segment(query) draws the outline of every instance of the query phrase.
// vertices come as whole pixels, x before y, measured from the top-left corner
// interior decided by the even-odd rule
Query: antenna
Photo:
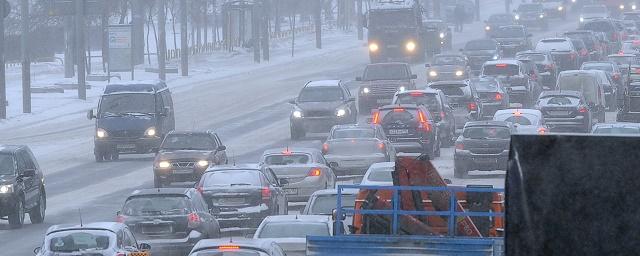
[[[78,209],[80,224],[81,227],[83,227],[83,221],[82,216],[81,209]]]
[[[233,150],[231,150],[231,154],[232,162],[233,166],[236,166],[235,151]]]

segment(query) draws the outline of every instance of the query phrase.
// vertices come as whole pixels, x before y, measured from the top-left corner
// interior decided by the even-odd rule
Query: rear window
[[[434,109],[439,111],[440,105],[437,98],[436,94],[415,93],[411,94],[402,94],[398,95],[395,104],[414,104],[427,106],[430,110],[434,110]]]
[[[49,250],[52,252],[71,253],[86,250],[105,250],[109,248],[109,246],[115,235],[111,234],[107,231],[89,230],[73,230],[58,232],[49,235]]]
[[[601,32],[614,32],[616,31],[616,27],[612,24],[610,22],[604,21],[596,21],[592,22],[589,22],[584,25],[584,29],[589,30]]]
[[[379,182],[391,182],[392,180],[392,174],[393,168],[391,167],[384,167],[380,168],[376,168],[371,171],[369,176],[366,178],[370,181]]]
[[[191,206],[189,199],[185,196],[173,195],[155,195],[153,196],[141,196],[129,198],[125,203],[123,207],[122,214],[129,216],[147,216],[170,215],[185,215],[190,212]]]
[[[582,92],[585,98],[589,102],[595,102],[594,96],[596,87],[596,79],[593,75],[569,75],[561,76],[558,80],[558,88],[561,90],[568,90]]]
[[[330,136],[334,139],[353,138],[373,138],[375,137],[375,133],[374,129],[365,129],[361,128],[359,129],[355,129],[349,128],[351,129],[338,129],[334,130],[332,136]]]
[[[204,187],[231,186],[258,186],[262,185],[260,178],[259,171],[228,170],[222,171],[216,171],[205,173],[202,179],[204,179]]]
[[[387,124],[396,122],[405,123],[414,122],[416,119],[415,110],[407,110],[391,109],[393,110],[388,110],[384,111],[384,116],[382,120],[382,124]]]
[[[465,94],[465,89],[466,85],[459,84],[456,84],[452,85],[435,85],[429,86],[435,89],[441,90],[446,96],[464,96]]]
[[[532,124],[531,120],[526,117],[522,116],[512,116],[508,118],[503,121],[509,122],[514,124],[527,125],[532,125]]]
[[[374,65],[370,65],[366,67],[363,76],[363,80],[402,80],[409,79],[410,75],[405,65],[383,65],[378,64]]]
[[[546,60],[546,56],[543,54],[520,54],[516,55],[517,60],[518,59],[529,59],[536,62],[541,62]]]
[[[494,80],[483,80],[476,79],[472,80],[472,82],[473,85],[477,91],[495,91],[498,87],[498,82]]]
[[[489,65],[484,65],[483,68],[483,75],[488,76],[514,76],[519,74],[519,67],[518,65],[506,64],[493,64]]]
[[[337,195],[320,195],[315,198],[311,207],[309,215],[310,214],[325,215],[332,214],[332,210],[336,208],[337,204]],[[342,197],[341,204],[343,208],[354,208],[355,206],[356,195],[344,195],[343,193]]]
[[[560,106],[571,105],[578,105],[580,102],[580,98],[574,96],[564,95],[549,95],[540,98],[539,102],[543,104],[550,105],[556,105]]]
[[[263,226],[259,235],[259,238],[284,238],[288,237],[295,238],[306,238],[306,236],[330,236],[328,225],[324,223],[313,223],[295,222],[270,222]]]
[[[510,136],[510,132],[508,128],[495,126],[486,126],[484,127],[469,127],[464,129],[463,133],[463,137],[473,139],[508,139]]]
[[[224,250],[207,250],[199,251],[189,255],[198,256],[269,256],[266,253],[259,251],[248,249],[226,249]]]
[[[614,68],[612,64],[608,63],[584,63],[581,69],[584,70],[601,70],[607,72],[613,72]]]
[[[266,156],[264,162],[268,165],[285,165],[302,164],[308,164],[311,158],[310,155],[306,154],[276,154],[274,155],[270,155]]]
[[[640,128],[638,127],[598,127],[592,132],[595,134],[630,134],[639,135],[640,133]]]
[[[539,42],[536,46],[535,50],[538,51],[568,51],[572,49],[571,43],[567,40],[562,39],[558,39],[556,40],[543,40]]]

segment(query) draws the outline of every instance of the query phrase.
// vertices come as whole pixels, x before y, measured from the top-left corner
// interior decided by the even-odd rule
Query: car
[[[610,111],[614,111],[617,109],[616,102],[618,98],[617,93],[618,93],[616,85],[611,76],[604,71],[600,70],[590,70],[599,77],[599,81],[602,86],[604,90],[605,99],[606,105],[606,109]]]
[[[546,91],[541,94],[536,104],[536,108],[542,112],[544,120],[548,128],[553,132],[563,131],[568,132],[578,131],[581,132],[588,133],[591,129],[593,122],[591,110],[586,101],[581,93],[576,91],[568,91]]]
[[[24,145],[0,145],[0,218],[8,220],[10,228],[15,229],[22,227],[25,219],[25,213],[28,213],[31,223],[35,224],[44,222],[47,200],[43,172],[30,148]]]
[[[426,42],[426,52],[432,55],[440,53],[445,50],[451,50],[452,46],[452,38],[453,34],[448,24],[442,20],[436,19],[431,19],[427,20],[422,21],[425,31]]]
[[[604,81],[601,80],[601,76],[595,73],[595,70],[574,70],[572,71],[564,71],[559,74],[556,88],[559,90],[569,90],[581,92],[590,108],[594,122],[605,122],[606,101],[604,85]]]
[[[640,56],[640,40],[627,40],[629,41],[624,41],[622,44],[620,52],[623,54],[627,54],[631,55]]]
[[[396,151],[394,147],[385,134],[384,130],[380,125],[368,124],[360,124],[358,125],[348,125],[334,126],[322,147],[322,152],[331,167],[335,169],[339,176],[350,175],[363,175],[366,169],[372,164],[378,162],[391,161],[395,161]]]
[[[548,129],[545,124],[543,116],[540,110],[532,109],[508,109],[497,111],[494,116],[493,121],[503,121],[507,122],[512,123],[515,129],[515,134],[535,134],[542,135],[547,133]]]
[[[514,56],[516,52],[528,50],[532,47],[531,39],[532,35],[527,30],[527,28],[521,25],[509,25],[507,26],[500,26],[495,29],[491,37],[496,40],[499,44],[502,52],[504,56]]]
[[[428,88],[420,90],[413,90],[401,92],[397,92],[391,104],[413,104],[425,106],[430,112],[434,114],[434,120],[440,131],[439,134],[443,145],[448,146],[452,144],[455,137],[456,122],[453,110],[449,105],[449,98],[440,90]]]
[[[531,89],[534,89],[534,93],[539,94],[540,91],[544,90],[544,86],[542,84],[542,76],[535,61],[532,60],[527,58],[519,59],[519,60],[522,64],[522,68],[523,68],[525,74],[528,74],[531,81],[529,84],[535,86]]]
[[[630,40],[629,39],[629,33],[627,32],[627,28],[623,21],[621,20],[615,19],[611,20],[613,21],[620,34],[620,41]]]
[[[503,109],[509,108],[510,101],[508,92],[503,86],[500,81],[491,77],[480,77],[478,78],[474,78],[470,80],[470,84],[475,88],[480,99],[483,110],[481,119],[491,119],[496,111]]]
[[[319,149],[296,147],[276,148],[265,150],[260,158],[259,166],[261,170],[273,172],[280,181],[286,181],[286,183],[282,184],[282,188],[287,196],[287,201],[306,201],[311,194],[318,190],[334,187],[336,182],[336,176],[331,168],[329,168],[328,164]]]
[[[203,239],[220,237],[220,228],[216,219],[210,214],[206,203],[200,193],[193,188],[158,188],[154,189],[142,189],[134,191],[128,196],[116,217],[116,221],[129,226],[137,239],[152,246],[151,254],[185,255],[191,250],[194,244]]]
[[[549,52],[526,51],[516,53],[516,59],[521,61],[526,59],[530,60],[534,62],[539,72],[540,77],[538,80],[543,87],[551,89],[551,88],[555,87],[556,79],[557,79],[558,69],[553,59],[553,58]]]
[[[513,14],[507,13],[500,13],[496,14],[491,14],[488,19],[484,21],[485,25],[484,30],[485,28],[485,33],[487,37],[491,37],[493,34],[493,32],[497,27],[502,26],[513,25],[517,24]]]
[[[586,46],[582,40],[583,39],[571,39],[570,37],[570,40],[576,50],[578,54],[578,66],[579,66],[584,62],[589,61],[589,52],[586,47]]]
[[[620,98],[618,100],[618,111],[616,115],[616,122],[632,122],[636,123],[640,122],[640,106],[639,102],[640,98],[640,82],[632,81],[624,88],[624,93],[619,94]]]
[[[609,11],[606,5],[584,5],[580,11],[579,18],[579,22],[581,23],[592,20],[596,19],[600,19],[609,18]]]
[[[456,135],[460,133],[464,125],[468,121],[474,121],[480,119],[483,115],[483,107],[481,103],[480,98],[475,88],[471,86],[469,80],[464,81],[448,81],[436,82],[428,84],[428,88],[439,90],[448,97],[446,97],[448,105],[452,110],[455,121],[455,129]]]
[[[540,28],[544,30],[548,30],[548,22],[544,8],[543,4],[537,3],[521,3],[516,10],[514,10],[515,14],[515,18],[519,24],[527,26],[531,26]]]
[[[255,229],[264,218],[269,215],[288,214],[288,204],[287,197],[281,186],[286,184],[286,180],[277,180],[277,176],[273,172],[268,169],[263,171],[270,174],[266,175],[260,169],[243,166],[215,166],[209,168],[203,175],[196,187],[201,193],[208,205],[209,209],[216,219],[217,219],[221,229],[230,228]]]
[[[170,90],[163,81],[132,81],[111,84],[107,85],[99,101],[97,111],[89,110],[87,114],[88,119],[95,119],[94,148],[95,161],[100,162],[119,159],[119,154],[143,154],[152,153],[153,149],[159,146],[164,135],[175,129],[175,121],[173,104]]]
[[[391,63],[383,63],[369,64],[366,66],[362,76],[355,79],[361,84],[358,91],[358,108],[361,114],[368,114],[373,109],[390,103],[395,92],[415,89],[415,80],[418,76],[412,73],[410,65],[406,63],[393,62]]]
[[[543,6],[545,13],[545,15],[549,17],[550,18],[560,18],[563,20],[567,19],[566,18],[567,12],[567,1],[565,0],[534,0],[533,2],[541,3]]]
[[[469,171],[478,170],[483,171],[506,170],[509,153],[510,138],[511,134],[515,133],[514,127],[509,123],[504,121],[478,121],[466,123],[462,133],[455,142],[454,163],[454,176],[457,178],[467,178]]]
[[[589,60],[593,61],[597,60],[601,60],[606,55],[603,48],[599,42],[597,36],[596,38],[595,32],[588,30],[573,30],[575,31],[570,31],[563,33],[563,36],[567,37],[571,39],[581,39],[584,43],[589,54]]]
[[[589,61],[591,62],[586,62],[581,66],[580,70],[601,70],[607,73],[612,79],[618,89],[627,84],[626,80],[626,76],[615,62],[607,61]]]
[[[371,165],[364,176],[360,185],[373,186],[393,186],[392,172],[395,170],[395,162],[381,162],[383,163],[378,163]]]
[[[629,66],[635,65],[639,65],[638,57],[634,54],[627,54],[621,53],[623,54],[612,54],[607,56],[607,60],[616,63],[621,70],[625,70],[629,68]]]
[[[605,123],[595,124],[592,128],[591,133],[594,134],[610,135],[623,136],[640,136],[640,123],[631,123],[617,122],[615,123]]]
[[[630,11],[623,13],[623,15],[622,20],[629,21],[633,21],[637,24],[635,25],[640,25],[640,12],[636,11]]]
[[[585,30],[589,30],[597,32],[601,32],[605,33],[606,37],[610,42],[609,46],[610,52],[617,52],[620,48],[620,43],[624,40],[622,28],[618,27],[614,21],[610,19],[594,19],[581,23],[580,29]]]
[[[497,41],[493,39],[479,39],[477,40],[471,40],[466,43],[463,49],[461,49],[464,55],[468,58],[471,71],[477,73],[481,68],[484,62],[491,60],[496,60],[502,58],[502,53],[500,49],[499,45]]]
[[[481,74],[486,77],[493,77],[499,80],[506,89],[509,96],[509,103],[512,104],[517,103],[525,107],[532,106],[542,89],[541,86],[532,78],[537,76],[537,70],[531,69],[536,67],[534,64],[526,65],[521,61],[517,60],[499,60],[486,62],[483,66]]]
[[[468,79],[470,75],[469,62],[466,56],[461,54],[455,54],[438,54],[434,56],[431,64],[425,64],[427,77],[427,82],[445,81],[456,80],[463,80]]]
[[[44,240],[41,246],[34,249],[34,253],[38,256],[59,255],[94,255],[111,256],[132,255],[149,256],[150,245],[145,243],[138,243],[135,236],[125,224],[116,222],[96,222],[77,225],[54,225],[48,228],[45,234]]]
[[[389,139],[397,152],[420,153],[427,155],[432,158],[439,156],[441,143],[439,139],[439,132],[438,128],[435,124],[432,113],[424,106],[412,104],[398,104],[384,106],[375,111],[372,116],[372,123],[381,125],[387,138]]]
[[[604,32],[595,31],[591,31],[597,39],[597,44],[599,45],[602,50],[602,56],[600,59],[604,58],[608,55],[614,52],[615,42],[613,42],[608,38],[606,33]]]
[[[620,22],[623,24],[625,33],[628,35],[637,34],[639,29],[638,25],[635,21],[631,20],[621,20]]]
[[[163,187],[173,182],[195,182],[199,181],[201,176],[208,167],[212,165],[228,164],[226,149],[217,133],[210,131],[171,131],[166,135],[157,151],[154,161],[153,167],[154,175],[154,186],[157,188]]]
[[[267,256],[286,256],[284,250],[275,242],[269,239],[259,239],[237,238],[230,239],[226,238],[222,239],[207,239],[199,241],[193,248],[189,254],[189,256],[206,256],[217,255],[221,256],[244,255]]]
[[[326,189],[314,192],[310,197],[305,206],[301,214],[306,215],[326,215],[331,216],[333,212],[337,205],[338,191],[337,189]],[[341,193],[341,204],[343,208],[354,208],[356,196],[360,190],[352,189],[343,189]],[[377,165],[380,163],[376,163],[372,165]]]
[[[572,43],[570,38],[547,38],[539,41],[535,47],[535,51],[550,52],[557,66],[559,71],[569,70],[573,70],[579,67],[578,62],[578,52]]]
[[[297,140],[305,137],[307,132],[314,132],[319,133],[328,132],[333,125],[340,124],[357,123],[358,112],[355,101],[347,87],[339,80],[321,80],[306,83],[296,98],[289,102],[293,107],[290,116],[290,135],[292,140]]]
[[[282,215],[280,216],[270,216],[264,219],[254,234],[253,239],[269,239],[275,242],[281,246],[287,256],[302,256],[306,255],[306,236],[333,236],[333,222],[331,216],[319,215]]]

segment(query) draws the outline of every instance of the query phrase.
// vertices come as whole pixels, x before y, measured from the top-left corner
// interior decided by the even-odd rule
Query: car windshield
[[[342,90],[338,87],[331,87],[327,86],[327,87],[320,86],[318,87],[305,87],[300,93],[298,98],[298,102],[332,102],[341,101],[344,99]]]
[[[491,126],[485,126],[481,127],[469,127],[464,129],[463,133],[463,137],[471,139],[507,139],[510,137],[510,133],[509,129],[505,127]]]
[[[394,109],[392,110],[388,110],[382,111],[381,115],[383,116],[382,121],[382,125],[386,125],[394,123],[401,123],[403,124],[414,123],[416,119],[415,120],[416,115],[414,115],[414,111],[407,110],[403,109]]]
[[[586,75],[570,75],[560,76],[557,83],[558,85],[558,89],[563,90],[577,91],[583,94],[587,102],[596,102],[596,97],[597,87],[595,75]]]
[[[546,60],[546,58],[544,54],[530,53],[532,54],[519,54],[515,57],[518,59],[528,59],[537,62],[541,62]]]
[[[640,135],[640,127],[621,126],[601,127],[599,126],[594,129],[593,133],[596,134],[610,134],[629,135]]]
[[[473,40],[469,42],[465,45],[464,49],[468,51],[479,50],[497,50],[497,45],[495,41],[491,40]]]
[[[369,16],[369,22],[368,27],[371,29],[377,28],[394,27],[416,27],[416,23],[417,21],[413,12],[411,9],[405,9],[401,10],[380,10],[370,11]]]
[[[212,150],[216,149],[216,145],[212,139],[208,134],[170,134],[165,137],[160,149],[169,150]]]
[[[258,171],[229,170],[221,170],[219,171],[214,171],[205,173],[202,178],[204,182],[204,187],[209,187],[232,186],[258,186],[262,185],[261,178]]]
[[[185,215],[190,212],[191,206],[187,197],[182,195],[151,195],[147,196],[137,196],[129,198],[125,203],[122,210],[122,214],[129,216],[150,216],[173,215]]]
[[[610,63],[584,63],[581,69],[584,70],[601,70],[607,72],[613,72],[614,70],[614,68],[612,64]]]
[[[116,94],[104,95],[100,100],[98,117],[102,118],[114,116],[129,115],[143,115],[154,114],[156,104],[154,95],[145,93],[123,93],[121,94]]]
[[[622,52],[626,54],[632,54],[639,53],[640,51],[640,41],[634,41],[632,42],[624,42],[622,46]]]
[[[14,163],[13,156],[9,154],[0,154],[0,176],[5,175],[14,175],[15,173],[15,167]]]
[[[367,81],[382,80],[405,80],[410,78],[410,74],[409,74],[405,65],[390,65],[380,64],[378,65],[368,65],[365,69],[363,77],[363,80]]]
[[[309,154],[291,153],[286,154],[279,154],[267,155],[264,160],[264,163],[268,165],[285,165],[308,164],[310,161],[311,157]]]
[[[504,24],[508,24],[513,22],[513,16],[508,14],[503,14],[505,15],[493,15],[488,18],[489,23]]]
[[[440,84],[436,85],[431,85],[432,88],[440,90],[447,96],[463,96],[465,95],[465,91],[466,90],[462,89],[466,87],[466,85],[458,84],[454,84],[450,85],[446,84]]]
[[[309,214],[318,215],[328,215],[332,214],[333,209],[337,207],[337,194],[332,194],[330,195],[318,195],[313,201],[310,210]],[[354,208],[355,205],[356,195],[352,194],[342,194],[341,206],[344,208]]]
[[[374,138],[375,136],[375,130],[373,129],[357,128],[359,129],[351,128],[347,128],[345,129],[335,129],[332,134],[331,137],[333,139],[357,138]]]
[[[294,221],[290,222],[269,222],[263,226],[261,231],[258,236],[260,238],[305,238],[308,236],[329,236],[330,234],[328,225],[324,223]]]
[[[514,38],[525,37],[526,35],[524,29],[520,27],[499,27],[495,32],[494,37],[499,38]]]
[[[593,22],[589,22],[585,24],[583,28],[586,30],[589,30],[609,33],[617,31],[613,24],[607,21],[595,21]]]
[[[368,181],[377,182],[390,182],[392,181],[392,177],[393,167],[380,167],[376,168],[372,168],[369,175],[367,178]]]
[[[423,93],[409,93],[407,94],[402,94],[398,95],[395,104],[412,104],[423,105],[427,107],[430,111],[434,111],[439,112],[440,110],[440,104],[437,98],[437,94]]]
[[[542,5],[536,4],[521,4],[520,6],[519,4],[517,11],[520,12],[542,12],[543,8]]]
[[[505,64],[487,64],[482,67],[484,68],[483,69],[482,74],[486,76],[514,76],[519,74],[519,69],[520,71],[519,65]]]
[[[498,88],[498,82],[495,80],[478,79],[475,79],[471,80],[472,84],[478,92],[479,91],[488,91],[492,92],[497,90]]]
[[[442,56],[435,56],[434,58],[433,65],[455,65],[462,66],[466,65],[465,58],[462,56],[444,56],[440,55]]]
[[[79,252],[77,251],[105,250],[109,248],[116,235],[107,231],[91,230],[72,230],[70,231],[64,231],[53,233],[47,237],[49,246],[47,247],[51,252],[62,253]]]
[[[572,47],[570,41],[562,39],[557,39],[559,40],[543,40],[539,42],[536,46],[535,50],[538,51],[567,51],[572,49]]]

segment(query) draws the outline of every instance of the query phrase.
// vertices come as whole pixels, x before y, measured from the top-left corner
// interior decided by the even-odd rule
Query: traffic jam
[[[299,85],[295,97],[277,104],[286,108],[286,138],[277,138],[269,148],[254,148],[256,158],[243,159],[234,153],[233,142],[215,129],[181,129],[192,116],[182,117],[171,85],[161,81],[114,81],[106,86],[97,105],[85,114],[93,131],[91,166],[143,161],[153,182],[145,186],[122,192],[125,197],[108,198],[121,206],[104,215],[112,218],[74,217],[65,222],[46,222],[45,213],[52,203],[47,197],[47,174],[28,145],[0,145],[0,225],[7,225],[0,233],[15,232],[45,222],[37,234],[40,242],[22,255],[92,255],[117,256],[150,255],[313,255],[307,236],[327,237],[354,234],[393,234],[384,225],[355,210],[394,208],[390,198],[409,194],[369,193],[379,186],[482,186],[501,189],[509,163],[511,135],[543,136],[567,133],[640,136],[640,12],[631,1],[532,0],[516,4],[511,12],[488,13],[476,27],[458,17],[472,1],[443,2],[448,18],[435,19],[416,1],[373,1],[365,19],[368,43],[362,45],[370,63],[356,67],[358,75],[349,79],[315,79]],[[417,223],[393,222],[404,234],[446,236],[448,219],[430,216],[411,219]],[[414,169],[436,174],[443,183],[426,178],[424,183],[414,183],[415,176],[405,177],[396,171],[416,159],[452,171],[439,173],[429,166]],[[481,217],[466,217],[480,237],[504,237],[504,224],[500,216],[483,223]],[[504,192],[490,194],[487,211],[504,212]],[[474,193],[454,191],[462,211],[473,208]],[[422,199],[425,209],[440,210],[437,199]],[[470,40],[456,30],[465,32],[474,29],[482,36]],[[557,31],[556,24],[571,24],[571,29]],[[131,155],[147,156],[142,160]],[[339,185],[357,186],[343,189]],[[374,194],[379,200],[369,201]]]

